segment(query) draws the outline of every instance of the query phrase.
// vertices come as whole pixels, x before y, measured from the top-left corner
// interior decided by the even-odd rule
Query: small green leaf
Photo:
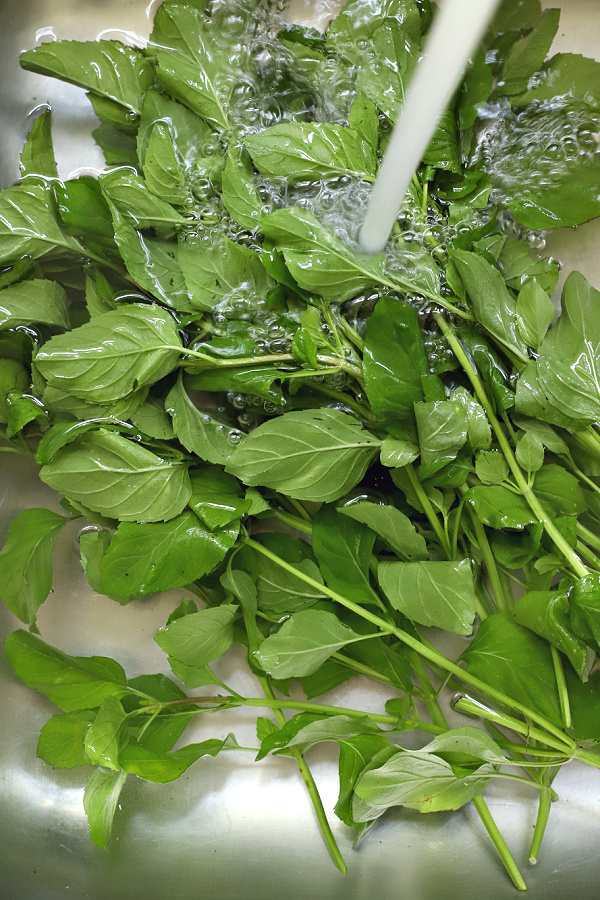
[[[476,596],[470,560],[465,561],[402,562],[384,561],[379,564],[378,575],[381,586],[392,606],[410,619],[423,625],[439,627],[454,633],[467,635],[471,633],[476,611]]]
[[[121,791],[128,775],[124,770],[113,771],[97,768],[91,775],[84,792],[83,804],[89,823],[90,839],[99,847],[106,849],[111,837],[113,821]]]
[[[359,522],[347,518],[339,514],[346,508],[337,510],[325,504],[316,515],[313,523],[312,544],[314,552],[324,577],[329,587],[356,603],[363,604],[379,605],[379,600],[370,583],[369,570],[375,539],[375,533]]]
[[[567,656],[581,678],[584,674],[587,661],[587,653],[585,644],[575,633],[569,617],[569,599],[566,591],[529,591],[517,600],[513,609],[513,617],[517,623],[529,629],[547,640]]]
[[[238,610],[237,605],[227,605],[205,609],[179,619],[159,630],[154,639],[165,652],[186,665],[197,667],[203,666],[220,656],[230,647],[233,639],[233,621]]]
[[[230,437],[232,430],[207,413],[200,410],[192,401],[183,384],[183,377],[181,373],[178,379],[165,400],[165,408],[172,417],[176,437],[187,450],[206,462],[224,465],[233,451],[235,446]]]
[[[25,184],[3,190],[0,194],[0,264],[4,265],[15,262],[24,256],[39,259],[50,255],[73,254],[80,256],[85,253],[80,243],[65,230],[59,220],[49,185]]]
[[[247,152],[243,145],[232,138],[229,143],[227,157],[222,175],[222,200],[226,209],[234,220],[243,227],[250,231],[254,231],[260,226],[260,222],[263,215],[263,205],[258,195],[252,169]]]
[[[407,441],[399,440],[387,437],[384,440],[381,447],[380,458],[381,464],[391,468],[402,468],[417,459],[419,455],[419,448],[417,444]]]
[[[377,734],[382,731],[367,715],[360,717],[350,717],[345,715],[325,716],[306,713],[302,713],[292,717],[283,727],[271,734],[266,736],[261,745],[257,760],[264,758],[269,753],[290,746],[305,745],[309,746],[319,742],[346,740],[360,734]]]
[[[425,539],[417,532],[415,527],[406,515],[394,507],[362,500],[339,508],[339,512],[366,525],[382,538],[401,559],[409,562],[422,559],[427,559],[428,553]]]
[[[242,497],[242,488],[237,480],[220,469],[215,467],[205,466],[194,470],[190,474],[192,489],[192,495],[189,505],[204,524],[212,531],[219,529],[237,520],[247,513],[250,508],[250,501]]]
[[[92,763],[114,770],[118,770],[119,739],[121,728],[125,720],[125,713],[121,704],[115,696],[109,696],[101,705],[94,720],[89,727],[84,740],[85,752]]]
[[[235,292],[241,295],[263,296],[274,284],[264,267],[258,254],[252,250],[227,238],[224,234],[219,240],[186,239],[179,243],[179,262],[183,270],[193,309],[210,310],[218,303],[229,297]]]
[[[292,613],[313,605],[325,596],[319,588],[309,585],[302,578],[283,569],[280,565],[268,558],[261,557],[256,582],[258,607],[272,617],[276,619],[288,613]],[[259,543],[285,561],[292,565],[302,574],[311,578],[319,584],[323,584],[322,576],[313,558],[310,546],[302,540],[297,540],[286,534],[269,533],[259,536]]]
[[[51,178],[58,178],[58,174],[54,154],[51,129],[51,112],[49,108],[41,113],[35,120],[31,128],[21,154],[20,163],[21,178],[35,178],[40,176],[44,179]]]
[[[90,760],[85,751],[84,740],[89,727],[94,719],[94,713],[88,710],[83,710],[54,716],[45,723],[41,730],[36,752],[38,757],[53,766],[60,768],[70,768],[83,765],[91,765]]]
[[[540,286],[535,278],[526,283],[518,295],[516,308],[519,330],[523,338],[533,349],[537,350],[553,321],[556,310],[552,301],[545,290]]]
[[[477,476],[483,484],[490,485],[496,485],[501,484],[509,477],[509,470],[507,461],[502,452],[497,450],[485,451],[478,452],[475,463],[475,469]]]
[[[5,544],[0,553],[0,594],[7,607],[26,624],[31,625],[35,623],[37,610],[50,593],[52,586],[52,574],[51,557],[55,542],[67,519],[47,509],[28,509],[23,512],[11,523]]]
[[[415,414],[423,468],[422,477],[429,477],[456,457],[458,452],[467,440],[467,416],[463,404],[448,400],[421,402],[415,404]]]
[[[179,750],[168,754],[155,752],[136,743],[130,743],[124,747],[120,755],[120,762],[126,771],[148,781],[156,783],[168,783],[178,778],[194,763],[203,756],[210,756],[215,757],[223,750],[230,750],[240,749],[233,734],[229,734],[224,740],[210,739],[200,743],[187,745]]]
[[[184,206],[188,197],[183,165],[174,142],[171,129],[166,122],[157,122],[152,129],[148,141],[144,157],[144,175],[149,189],[159,197],[168,198],[170,203],[176,206]]]
[[[520,466],[527,472],[536,472],[542,467],[544,460],[544,448],[542,443],[536,435],[531,432],[526,432],[518,443],[516,449],[516,459]]]

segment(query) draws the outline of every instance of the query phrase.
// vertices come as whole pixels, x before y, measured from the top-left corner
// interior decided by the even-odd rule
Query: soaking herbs
[[[94,133],[108,164],[101,176],[60,180],[53,155],[50,110],[38,116],[22,152],[20,184],[0,193],[0,414],[3,450],[35,454],[41,480],[61,494],[62,513],[30,508],[13,520],[0,559],[0,591],[7,607],[28,627],[9,635],[5,653],[16,674],[59,708],[42,729],[37,754],[53,767],[90,766],[84,802],[93,842],[106,848],[123,784],[130,775],[166,784],[203,757],[241,749],[234,735],[237,707],[272,709],[257,722],[256,758],[283,752],[299,766],[332,858],[346,870],[304,755],[318,741],[339,744],[340,793],[334,813],[359,836],[394,805],[429,813],[474,805],[516,887],[525,883],[487,808],[483,793],[492,781],[515,780],[539,795],[539,811],[529,857],[538,860],[558,770],[573,758],[599,768],[600,699],[595,661],[600,648],[598,293],[578,272],[567,277],[557,324],[551,296],[560,274],[556,262],[542,257],[543,230],[599,216],[600,63],[567,53],[545,61],[559,18],[536,1],[504,3],[425,155],[383,254],[360,254],[357,237],[366,198],[433,15],[428,1],[349,2],[325,32],[286,24],[266,0],[237,0],[214,7],[166,2],[158,10],[147,49],[111,41],[46,43],[21,55],[23,67],[83,86],[101,123]],[[52,549],[64,525],[79,520],[81,562],[92,589],[124,605],[172,588],[186,594],[155,637],[173,672],[128,679],[119,660],[72,656],[48,644],[36,625],[37,611],[52,589]],[[389,690],[384,710],[331,706],[322,695],[357,675]],[[244,648],[257,685],[254,696],[242,696],[219,679],[210,666],[236,643]],[[215,709],[231,711],[231,735],[186,744],[186,725]],[[430,627],[470,639],[458,659],[437,649]],[[459,725],[447,723],[438,695],[449,683]],[[420,750],[402,746],[408,732],[421,735]],[[306,699],[296,700],[289,681],[299,682]]]

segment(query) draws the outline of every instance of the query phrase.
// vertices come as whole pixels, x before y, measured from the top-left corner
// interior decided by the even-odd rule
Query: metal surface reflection
[[[90,844],[81,800],[87,773],[81,769],[54,770],[34,756],[40,728],[55,709],[15,679],[4,657],[0,657],[0,900],[147,900],[167,896],[175,900],[276,900],[284,896],[289,900],[367,900],[401,895],[419,900],[453,900],[461,898],[504,900],[516,896],[472,810],[426,816],[398,810],[377,824],[354,849],[349,832],[339,821],[333,826],[351,872],[345,878],[334,868],[322,843],[304,787],[290,761],[275,757],[256,764],[242,752],[198,762],[181,780],[165,786],[127,780],[111,846],[107,853]],[[46,100],[53,106],[60,173],[103,166],[100,155],[88,135],[96,123],[83,91],[18,70],[17,52],[33,45],[37,29],[49,27],[60,37],[89,39],[116,26],[143,36],[148,32],[147,0],[0,0],[0,128],[0,184],[6,185],[16,180],[18,152],[27,131],[27,112]],[[600,780],[595,773],[567,766],[557,786],[562,800],[555,805],[541,861],[533,871],[524,859],[535,817],[535,799],[498,785],[489,791],[490,806],[528,880],[530,900],[557,900],[574,896],[587,900],[597,897],[600,863],[595,847],[600,833]],[[55,560],[56,590],[39,613],[42,637],[71,653],[115,655],[131,675],[168,670],[165,657],[151,638],[182,596],[179,590],[121,607],[91,592],[71,547],[78,529],[74,526],[61,540]],[[23,458],[3,459],[0,471],[1,537],[15,514],[28,505],[56,507],[56,497],[37,480],[34,466]],[[600,21],[596,0],[563,0],[565,15],[561,48],[591,53],[600,48]],[[548,247],[566,263],[580,265],[591,280],[600,286],[600,263],[593,249],[600,230],[596,222],[572,235],[554,235]],[[312,750],[310,760],[328,811],[336,798],[336,755],[328,746]],[[190,730],[190,741],[225,735],[232,727],[229,715],[216,713]],[[219,674],[241,690],[252,691],[251,677],[234,651]],[[360,679],[355,679],[350,689],[336,691],[331,702],[370,703]],[[240,713],[234,730],[240,742],[250,747],[256,741],[251,713]],[[0,607],[0,633],[4,639],[19,623]],[[308,0],[295,0],[295,14],[305,16],[310,7]]]

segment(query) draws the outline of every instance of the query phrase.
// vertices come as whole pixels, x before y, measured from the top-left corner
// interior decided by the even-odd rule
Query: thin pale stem
[[[493,818],[483,798],[480,796],[473,799],[473,804],[500,857],[503,864],[513,883],[517,889],[522,891],[526,890],[526,885],[508,847]]]

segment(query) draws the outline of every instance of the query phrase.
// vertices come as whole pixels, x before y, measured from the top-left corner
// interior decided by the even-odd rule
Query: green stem
[[[297,360],[290,354],[269,354],[251,357],[220,358],[186,348],[165,345],[165,349],[177,350],[187,357],[191,356],[202,361],[204,364],[209,363],[211,368],[221,368],[265,365],[270,364],[297,367]],[[338,370],[342,369],[362,382],[362,369],[342,357],[334,357],[318,355],[317,360],[321,365]],[[181,363],[187,366],[193,365],[193,360],[185,359]],[[314,374],[320,374],[317,369]]]
[[[411,484],[418,498],[442,548],[447,558],[451,560],[451,549],[447,537],[441,524],[423,487],[418,479],[414,470],[413,466],[409,464],[405,468]]]
[[[574,741],[538,714],[451,662],[438,651],[426,645],[408,633],[392,625],[369,610],[351,601],[312,578],[285,561],[262,545],[245,536],[241,541],[252,547],[258,552],[270,559],[282,568],[327,596],[331,599],[378,627],[383,634],[392,634],[422,657],[454,675],[464,684],[468,685],[489,698],[523,715],[540,726],[555,738],[542,736],[540,739],[547,744],[569,754],[575,749],[576,745]]]
[[[480,402],[484,409],[519,490],[530,507],[536,518],[578,577],[585,577],[589,572],[547,514],[529,485],[515,457],[509,442],[497,418],[479,377],[456,336],[441,314],[435,313],[434,317],[448,343],[467,375]]]
[[[285,512],[281,510],[273,510],[273,514],[275,518],[291,527],[308,535],[312,535],[312,526],[304,519]]]
[[[542,789],[539,799],[538,812],[532,841],[529,853],[529,860],[530,864],[535,865],[538,861],[543,840],[549,818],[551,805],[550,770],[546,770],[542,776]]]
[[[483,556],[490,583],[497,606],[501,611],[508,612],[512,609],[512,603],[509,599],[504,589],[504,584],[500,578],[494,557],[483,525],[476,514],[474,510],[468,507],[469,514],[478,544]],[[464,484],[461,488],[461,493],[465,496],[468,490]]]
[[[344,875],[348,872],[344,861],[328,821],[318,789],[311,772],[300,750],[296,747],[291,747],[290,751],[297,765],[310,797],[324,841],[336,866]],[[270,684],[267,678],[259,676],[259,680],[264,691],[267,700],[274,702],[274,695]],[[282,727],[286,721],[280,710],[274,707],[274,713]]]
[[[584,541],[596,550],[600,552],[600,538],[579,522],[577,522],[577,532]]]
[[[425,702],[433,724],[443,728],[448,728],[447,723],[438,703],[436,692],[429,678],[421,660],[417,653],[411,654],[411,665],[422,688]]]
[[[514,884],[517,889],[522,891],[526,890],[526,885],[510,852],[482,796],[480,796],[473,799],[473,804],[500,857],[505,868]]]
[[[574,743],[568,750],[565,745],[551,739],[536,728],[507,715],[491,709],[474,699],[460,694],[452,703],[453,708],[471,717],[482,718],[488,721],[509,729],[524,736],[528,740],[537,740],[548,745],[570,757],[575,749]]]
[[[600,558],[588,547],[581,541],[577,541],[576,548],[582,557],[586,558],[589,564],[590,564],[598,570],[600,570]]]
[[[556,647],[550,644],[551,651],[557,686],[562,720],[566,729],[571,727],[572,721],[569,696],[564,671],[562,660],[559,652]]]

